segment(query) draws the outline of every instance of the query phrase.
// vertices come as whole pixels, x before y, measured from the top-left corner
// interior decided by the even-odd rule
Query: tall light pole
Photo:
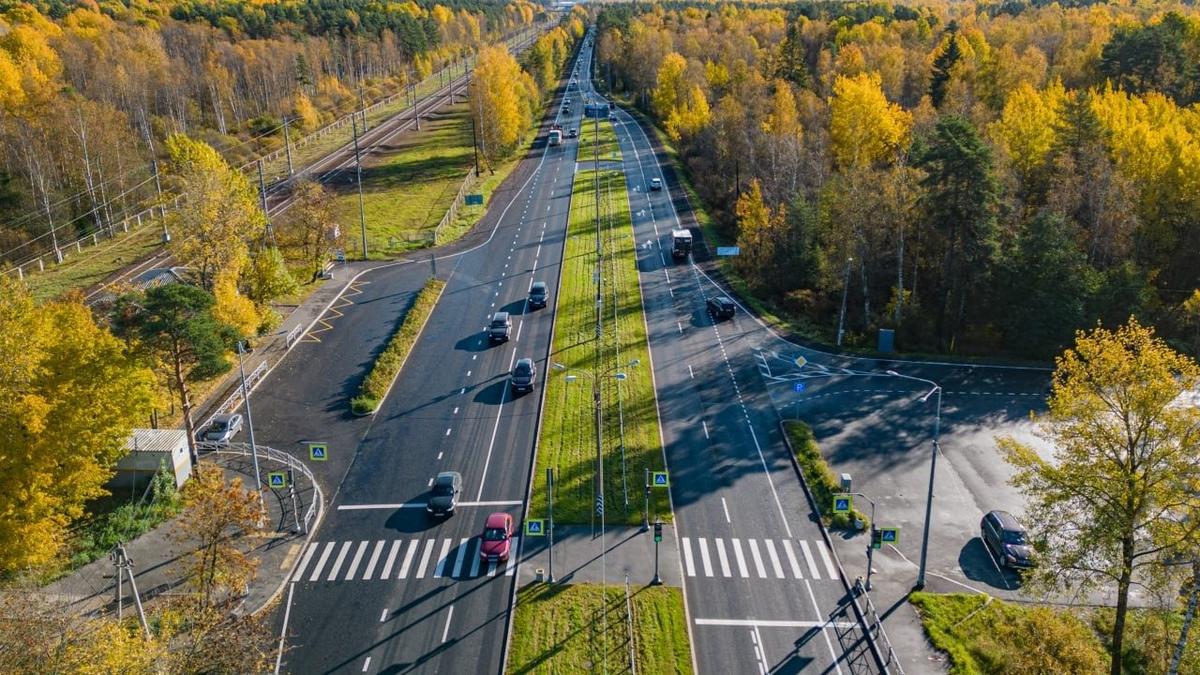
[[[847,302],[848,288],[848,284],[851,265],[853,261],[853,257],[847,257],[844,277],[843,292],[836,339],[836,344],[839,348],[842,344],[844,331],[843,328]]]
[[[364,261],[367,260],[367,239],[365,219],[365,210],[362,187],[362,172],[361,159],[358,140],[358,133],[356,120],[352,115],[353,144],[356,167],[356,176],[360,221],[360,225],[362,244],[362,257]]]
[[[261,495],[261,478],[256,446],[249,396],[249,390],[246,383],[243,365],[244,343],[240,340],[237,344],[238,362],[242,393],[245,411],[256,482],[255,492],[259,496],[260,508],[260,526],[265,518],[265,503]]]
[[[916,590],[922,590],[925,586],[925,580],[933,494],[936,471],[936,462],[940,449],[939,443],[940,435],[940,417],[942,394],[942,387],[932,380],[901,374],[895,371],[889,370],[887,374],[894,377],[913,380],[927,384],[933,388],[920,398],[921,403],[926,403],[930,397],[936,394],[936,403],[935,426],[933,435],[931,460],[925,519],[923,530],[918,579],[915,585]]]

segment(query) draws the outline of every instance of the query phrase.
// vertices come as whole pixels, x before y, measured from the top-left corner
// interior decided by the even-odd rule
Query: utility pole
[[[368,129],[365,107],[365,101],[362,82],[361,73],[360,74],[358,90],[360,105],[360,113],[363,120],[363,133],[366,133]]]
[[[478,178],[480,174],[479,169],[479,151],[476,132],[476,125],[475,118],[472,114],[471,121],[472,138],[474,157],[474,169],[476,178]]]
[[[267,239],[273,239],[273,235],[268,207],[267,196],[265,185],[264,171],[262,159],[258,159],[257,164],[261,203],[261,205],[266,223],[263,242],[265,247]]]
[[[854,258],[848,257],[846,263],[844,277],[843,292],[836,339],[836,344],[839,348],[842,344],[844,332],[844,321],[846,309],[850,268]]]
[[[362,244],[362,259],[367,261],[367,240],[365,218],[365,210],[363,196],[361,176],[362,172],[361,159],[359,150],[357,124],[352,115],[353,143],[356,166],[356,175],[358,198],[360,217],[360,225]]]
[[[118,617],[119,623],[123,618],[123,580],[122,573],[127,574],[132,591],[139,620],[145,639],[150,639],[150,634],[139,592],[136,586],[136,581],[132,569],[133,562],[127,556],[123,542],[118,542],[110,556],[113,561],[117,583],[116,588],[116,594]]]
[[[285,149],[287,160],[289,177],[294,175],[294,171],[291,147],[290,143],[289,124],[289,118],[284,115],[283,122],[283,127],[285,142]]]
[[[259,526],[262,527],[266,517],[265,502],[262,497],[261,491],[262,487],[260,470],[257,453],[249,395],[250,393],[247,385],[243,366],[244,342],[240,340],[237,345],[238,363],[243,400],[246,414],[246,418],[256,480],[255,491],[259,498],[260,506],[260,513]]]

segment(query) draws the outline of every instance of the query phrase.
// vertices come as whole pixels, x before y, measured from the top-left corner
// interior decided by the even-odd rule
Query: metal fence
[[[307,479],[313,487],[314,496],[301,519],[304,532],[310,532],[314,519],[319,519],[324,507],[323,493],[314,475],[304,462],[287,453],[268,446],[256,445],[254,449],[260,460],[273,462],[284,465],[288,469],[299,473]],[[244,457],[250,456],[252,451],[251,446],[246,443],[235,443],[224,445],[208,442],[199,442],[197,446],[197,452]]]
[[[458,210],[462,205],[469,190],[474,187],[478,180],[474,168],[468,172],[447,211],[435,229],[433,240],[435,246],[440,242],[441,232],[445,226],[454,221],[457,216]]]

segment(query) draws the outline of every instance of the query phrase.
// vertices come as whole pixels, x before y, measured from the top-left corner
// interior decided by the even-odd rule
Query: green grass
[[[597,343],[595,336],[595,182],[592,170],[576,173],[557,308],[554,340],[550,361],[566,365],[566,371],[552,370],[548,373],[535,476],[544,476],[547,467],[556,469],[555,518],[559,523],[588,523],[593,519],[596,445],[592,384],[598,370],[602,401],[605,514],[609,524],[638,524],[642,523],[644,470],[662,470],[663,462],[627,195],[620,170],[601,170],[601,189],[607,188],[608,215],[602,210],[604,258],[603,337],[599,343],[600,361],[596,368]],[[665,490],[653,490],[650,515],[670,519],[669,501]],[[533,493],[530,514],[546,514],[545,485],[539,480]],[[622,410],[625,464],[622,468]],[[618,372],[626,373],[623,382],[611,376]],[[576,375],[576,381],[568,382],[567,375]],[[637,359],[640,365],[627,365]]]
[[[149,255],[161,247],[161,227],[154,223],[148,223],[129,233],[120,233],[110,240],[101,239],[99,245],[83,248],[81,252],[72,247],[63,249],[66,256],[62,265],[53,265],[53,255],[45,256],[46,269],[42,272],[26,267],[24,278],[33,296],[40,301],[55,298],[71,290],[85,288],[98,284],[115,271]]]
[[[926,633],[935,647],[945,652],[950,660],[950,674],[961,675],[1020,672],[1099,673],[1107,672],[1108,656],[1094,633],[1078,618],[1067,611],[1037,606],[1012,604],[981,594],[938,594],[915,592],[908,598],[917,610]]]
[[[473,154],[467,105],[460,104],[423,123],[420,131],[401,134],[374,154],[364,157],[362,178],[363,204],[367,228],[368,250],[372,258],[383,258],[393,254],[431,245],[435,228],[444,215],[473,163]],[[348,256],[360,256],[359,207],[354,172],[350,170],[338,186],[337,210],[341,221],[347,228]]]
[[[361,385],[359,395],[351,400],[352,411],[356,414],[367,414],[375,411],[390,389],[393,382],[400,371],[436,304],[447,282],[431,277],[418,294],[399,327],[390,340],[387,346],[377,359],[370,372]]]
[[[838,477],[825,460],[809,426],[801,421],[785,421],[785,427],[790,444],[803,473],[805,481],[817,504],[823,520],[828,527],[839,529],[853,529],[855,520],[860,520],[869,527],[869,518],[855,507],[851,513],[833,513],[833,496],[841,491]]]
[[[536,673],[628,672],[630,657],[628,615],[623,586],[609,586],[603,594],[598,584],[552,585],[533,583],[518,591],[508,669],[511,674]],[[692,673],[690,651],[681,589],[669,587],[642,587],[631,590],[633,622],[634,662],[638,673]],[[602,597],[607,603],[607,622],[601,609]]]
[[[610,122],[606,120],[600,120],[598,135],[594,119],[585,119],[581,122],[580,131],[578,160],[582,163],[592,161],[597,150],[600,161],[618,161],[622,158],[616,134]],[[595,147],[597,134],[599,138],[599,146]]]

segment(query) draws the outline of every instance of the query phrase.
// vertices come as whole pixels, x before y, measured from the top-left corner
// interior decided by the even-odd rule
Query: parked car
[[[434,478],[430,496],[426,508],[427,513],[436,516],[447,516],[452,515],[458,502],[462,489],[462,477],[457,471],[439,472]]]
[[[211,423],[202,433],[200,439],[202,441],[228,444],[236,434],[240,433],[243,423],[242,415],[234,413],[218,415],[214,417]]]
[[[536,367],[531,358],[522,358],[517,360],[510,377],[511,386],[514,392],[532,391],[534,387],[534,383],[536,379]]]
[[[481,537],[480,556],[484,562],[504,562],[510,557],[511,538],[513,531],[513,519],[509,514],[502,512],[494,512],[487,517]]]
[[[652,191],[657,191],[662,190],[662,182],[660,178],[655,177],[651,179],[650,183],[650,187]]]
[[[708,310],[716,320],[732,318],[735,314],[736,306],[732,300],[725,296],[715,296],[707,299],[706,304]]]
[[[487,331],[490,342],[503,342],[508,341],[512,324],[509,312],[497,312],[493,315]]]
[[[1014,516],[1005,511],[993,510],[984,516],[981,522],[981,537],[985,544],[993,553],[1001,566],[1023,569],[1031,568],[1035,565],[1032,545],[1029,544],[1025,529]]]
[[[546,283],[541,281],[536,281],[531,285],[528,297],[528,304],[532,307],[545,307],[548,303],[548,288]]]

